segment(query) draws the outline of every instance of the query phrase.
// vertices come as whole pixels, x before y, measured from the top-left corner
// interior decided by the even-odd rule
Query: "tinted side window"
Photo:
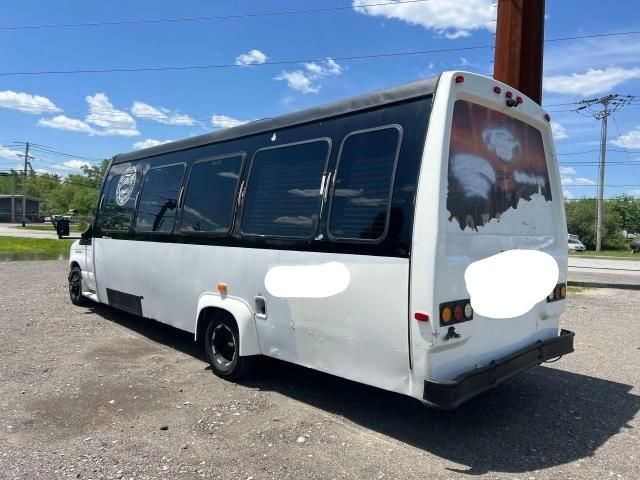
[[[136,231],[170,233],[173,229],[175,222],[178,198],[185,168],[182,164],[151,169],[147,172],[141,195],[136,222]]]
[[[267,149],[260,151],[254,156],[248,181],[242,223],[242,233],[256,235],[291,237],[310,237],[315,233],[320,207],[320,189],[330,145],[326,139],[307,143]]]
[[[182,216],[181,231],[186,232],[206,232],[222,234],[228,232],[231,226],[233,217],[233,209],[243,156],[239,156],[202,161],[193,165],[186,190]]]
[[[396,126],[382,129],[352,134],[346,138],[343,144],[338,162],[329,221],[329,233],[334,239],[356,239],[374,241],[382,238],[386,230],[395,167],[399,143],[401,138],[401,131]]]
[[[102,210],[102,229],[106,231],[127,231],[130,227],[140,183],[140,175],[136,171],[135,167],[129,167],[120,175],[113,176],[110,182]]]

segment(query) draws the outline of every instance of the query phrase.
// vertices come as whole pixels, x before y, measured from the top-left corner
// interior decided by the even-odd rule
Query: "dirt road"
[[[286,479],[447,479],[475,475],[484,478],[551,479],[640,478],[640,437],[638,433],[640,401],[640,292],[593,290],[571,296],[562,326],[576,331],[576,352],[556,363],[533,369],[452,412],[431,411],[415,400],[266,359],[254,379],[240,386],[214,377],[189,334],[103,307],[88,309],[73,307],[66,297],[66,267],[64,262],[0,262],[0,479],[69,478],[96,479]]]

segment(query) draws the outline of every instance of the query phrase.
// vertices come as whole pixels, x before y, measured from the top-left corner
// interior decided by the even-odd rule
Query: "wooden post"
[[[517,89],[541,105],[542,95],[544,25],[545,0],[498,0],[498,8],[494,70],[494,78]]]

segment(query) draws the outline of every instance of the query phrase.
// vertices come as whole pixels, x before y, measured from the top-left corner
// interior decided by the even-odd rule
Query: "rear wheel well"
[[[205,307],[200,312],[197,324],[196,341],[201,342],[203,341],[207,327],[212,320],[222,317],[231,321],[235,326],[237,332],[238,328],[237,323],[234,316],[226,310],[216,307]]]
[[[72,269],[76,267],[81,269],[81,268],[78,262],[74,261],[73,260],[70,264],[70,269]]]

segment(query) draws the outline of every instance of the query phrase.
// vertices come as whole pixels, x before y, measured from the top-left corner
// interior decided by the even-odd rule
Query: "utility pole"
[[[633,100],[634,96],[623,96],[616,94],[612,94],[599,98],[582,100],[576,111],[601,121],[600,155],[596,207],[596,252],[600,252],[602,247],[604,216],[604,187],[607,144],[607,137],[608,117],[618,110],[627,105]]]
[[[16,155],[20,157],[24,157],[23,183],[22,209],[22,227],[25,227],[26,218],[27,192],[27,171],[29,160],[30,158],[34,158],[29,155],[30,144],[27,141],[25,144],[25,153]]]
[[[15,223],[15,173],[13,169],[12,169],[10,173],[10,182],[11,204],[11,223]]]
[[[545,0],[498,0],[496,40],[494,59],[494,78],[519,90],[536,102],[541,105],[542,90],[544,27]]]

